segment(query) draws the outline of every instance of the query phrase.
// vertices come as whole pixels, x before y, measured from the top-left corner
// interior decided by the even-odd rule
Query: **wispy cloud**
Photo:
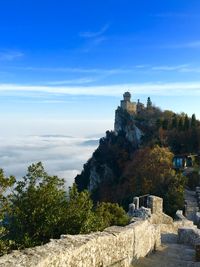
[[[63,80],[53,81],[45,82],[45,84],[50,85],[63,85],[72,84],[70,85],[77,84],[88,84],[96,81],[98,79],[92,78],[80,78],[78,79],[67,80]]]
[[[186,13],[170,12],[165,12],[167,13],[163,13],[151,14],[151,16],[161,18],[185,18],[192,17],[196,17],[198,16],[199,18],[199,15],[195,14]]]
[[[171,72],[188,73],[200,73],[200,67],[198,66],[192,66],[189,64],[185,64],[181,65],[166,65],[154,66],[150,67],[150,70],[154,71],[165,72]]]
[[[24,71],[43,72],[47,72],[64,73],[73,73],[80,74],[78,73],[85,74],[94,74],[107,75],[112,74],[129,73],[134,71],[135,69],[135,67],[131,68],[113,68],[109,69],[103,68],[82,68],[64,67],[35,67],[30,66],[26,67],[10,67],[9,69],[21,70]]]
[[[4,50],[5,51],[0,51],[0,61],[12,61],[16,59],[20,58],[24,56],[24,53],[20,52],[20,51]]]
[[[106,32],[109,28],[109,24],[105,24],[100,30],[96,31],[89,31],[81,32],[80,31],[79,36],[84,39],[85,43],[82,49],[81,50],[82,52],[87,53],[89,52],[100,45],[101,44],[106,40],[108,39],[105,35]]]
[[[159,48],[170,49],[183,49],[181,48],[185,49],[183,48],[187,49],[185,48],[192,49],[199,49],[200,47],[200,40],[193,40],[195,41],[181,42],[174,43],[163,45],[158,46]]]
[[[90,31],[80,32],[79,35],[80,37],[87,38],[94,38],[98,37],[102,35],[108,30],[109,26],[109,24],[104,25],[99,31],[94,32]]]
[[[182,65],[171,65],[155,66],[151,67],[151,70],[156,71],[182,71],[184,69],[189,67],[189,65],[188,64],[184,64]]]
[[[41,84],[54,85],[65,85],[69,84],[73,85],[82,84],[87,84],[92,83],[103,78],[113,75],[117,75],[130,74],[141,72],[147,73],[159,71],[158,72],[180,72],[200,73],[200,66],[193,66],[189,63],[185,64],[175,65],[157,65],[145,64],[137,65],[127,68],[123,68],[123,67],[107,69],[102,68],[87,68],[55,67],[9,67],[9,70],[18,70],[26,72],[35,72],[54,73],[79,74],[85,74],[89,76],[89,77],[78,78],[74,79],[53,81],[45,82],[41,82]]]
[[[105,96],[118,96],[122,95],[125,89],[132,91],[138,94],[165,95],[185,95],[200,96],[200,81],[198,82],[185,82],[163,83],[158,82],[146,83],[132,83],[111,85],[97,86],[34,86],[28,85],[6,84],[0,84],[0,92],[4,93],[9,92],[9,96],[13,92],[23,92],[27,94],[31,93],[31,97],[35,97],[33,93],[38,94],[38,92],[43,93],[54,95],[82,95]]]

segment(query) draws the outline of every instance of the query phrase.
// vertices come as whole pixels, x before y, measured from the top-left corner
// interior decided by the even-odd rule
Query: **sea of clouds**
[[[76,175],[81,172],[83,165],[92,155],[99,142],[99,137],[77,137],[61,135],[31,135],[29,136],[22,136],[9,138],[3,137],[0,138],[0,168],[4,169],[6,175],[14,175],[18,180],[26,174],[27,168],[30,164],[41,161],[49,174],[58,176],[65,179],[67,188],[72,184]]]

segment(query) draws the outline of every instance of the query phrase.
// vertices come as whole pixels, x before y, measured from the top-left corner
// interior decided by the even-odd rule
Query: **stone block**
[[[150,208],[153,215],[154,214],[159,213],[163,213],[163,199],[159,197],[153,196],[148,196],[147,202],[148,204],[148,208]]]

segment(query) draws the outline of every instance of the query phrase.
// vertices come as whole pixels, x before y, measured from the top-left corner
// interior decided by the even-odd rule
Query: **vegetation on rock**
[[[0,200],[1,212],[1,220],[2,224],[0,231],[2,239],[0,243],[0,254],[4,254],[10,250],[34,246],[46,243],[52,238],[59,238],[61,234],[72,234],[87,233],[94,231],[102,230],[106,227],[113,225],[124,225],[128,223],[129,219],[124,210],[116,204],[106,203],[101,203],[96,206],[91,199],[88,191],[83,191],[79,193],[75,185],[67,193],[64,186],[64,180],[57,177],[48,175],[45,171],[41,162],[29,166],[26,176],[22,180],[15,183],[13,191],[6,197],[4,195],[6,189],[14,183],[14,177],[5,178],[2,170],[0,174],[1,196]],[[6,213],[6,219],[2,216]]]
[[[118,132],[107,132],[106,137],[101,139],[99,146],[93,154],[91,159],[85,164],[82,173],[75,178],[76,183],[79,191],[86,189],[90,189],[93,201],[106,201],[118,203],[127,209],[128,205],[132,199],[133,196],[147,194],[155,194],[164,198],[165,210],[168,214],[173,215],[177,209],[183,208],[184,203],[183,194],[184,188],[187,179],[181,173],[173,171],[172,161],[175,154],[199,153],[200,149],[200,123],[193,114],[191,118],[185,113],[177,114],[171,111],[162,111],[158,108],[152,105],[151,99],[147,98],[148,108],[141,110],[140,113],[132,115],[125,110],[119,107],[116,111],[116,118],[120,119],[117,123]],[[129,129],[134,129],[135,126],[143,133],[138,147],[134,146],[136,142],[130,142],[127,137]],[[89,186],[96,180],[95,187]]]

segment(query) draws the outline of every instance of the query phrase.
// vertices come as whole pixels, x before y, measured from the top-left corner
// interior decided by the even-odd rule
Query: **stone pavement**
[[[198,206],[196,197],[195,193],[196,195],[195,191],[193,191],[185,189],[185,192],[184,197],[187,204],[186,213],[185,215],[188,220],[192,220],[194,223],[195,221],[196,216],[195,215],[198,210]]]
[[[181,244],[177,244],[177,235],[175,234],[163,234],[162,237],[162,244],[160,248],[154,253],[152,253],[148,256],[144,258],[142,258],[133,263],[132,267],[186,267],[200,267],[200,263],[195,262],[195,250],[190,246],[183,245]]]

